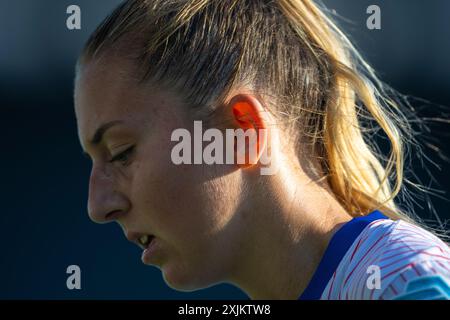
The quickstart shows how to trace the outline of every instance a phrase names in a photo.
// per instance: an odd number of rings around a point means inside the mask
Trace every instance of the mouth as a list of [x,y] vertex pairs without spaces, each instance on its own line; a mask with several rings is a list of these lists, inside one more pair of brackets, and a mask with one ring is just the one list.
[[142,235],[138,240],[139,246],[143,249],[149,248],[148,247],[154,238],[154,236],[152,235]]
[[134,233],[128,232],[126,235],[127,239],[131,242],[135,243],[137,245],[143,250],[147,249],[155,237],[156,236],[154,236],[150,234]]

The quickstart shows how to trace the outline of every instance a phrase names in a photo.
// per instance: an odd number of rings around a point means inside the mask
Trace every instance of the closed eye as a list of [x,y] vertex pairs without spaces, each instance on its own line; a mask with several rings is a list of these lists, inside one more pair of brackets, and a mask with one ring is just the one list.
[[122,152],[118,153],[117,155],[113,156],[109,162],[112,163],[117,162],[121,162],[121,164],[126,165],[128,161],[130,156],[134,150],[135,146],[131,146]]

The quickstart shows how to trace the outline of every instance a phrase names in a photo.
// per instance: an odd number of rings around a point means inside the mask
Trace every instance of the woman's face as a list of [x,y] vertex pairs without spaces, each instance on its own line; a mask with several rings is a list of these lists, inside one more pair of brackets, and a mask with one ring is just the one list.
[[121,60],[110,59],[106,62],[89,62],[81,68],[76,81],[75,92],[75,109],[80,140],[83,149],[92,158],[92,167],[89,184],[88,212],[91,219],[99,223],[114,221],[119,223],[128,239],[137,242],[139,237],[146,235],[153,236],[151,253],[143,256],[144,263],[159,267],[168,285],[179,290],[190,290],[205,287],[224,280],[229,274],[241,240],[243,224],[236,212],[240,202],[241,177],[238,170],[232,166],[220,165],[175,165],[171,159],[171,148],[179,142],[171,142],[171,133],[178,128],[187,128],[193,134],[193,120],[188,115],[189,111],[175,94],[153,89],[148,85],[139,85],[127,76],[132,70]]

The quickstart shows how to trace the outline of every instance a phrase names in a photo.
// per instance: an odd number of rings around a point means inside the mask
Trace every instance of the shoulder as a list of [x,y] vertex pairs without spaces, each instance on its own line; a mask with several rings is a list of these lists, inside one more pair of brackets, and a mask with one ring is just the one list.
[[401,221],[397,221],[392,231],[385,249],[378,260],[381,268],[381,280],[385,282],[383,286],[376,296],[379,299],[450,299],[450,250],[448,245],[431,233],[417,226]]
[[[387,219],[375,220],[367,226],[356,239],[343,258],[323,294],[323,298],[340,299],[389,299],[400,298],[408,292],[408,285],[416,283],[413,287],[417,288],[419,282],[425,285],[420,288],[440,286],[444,292],[448,286],[450,275],[450,250],[447,244],[429,232],[419,227],[403,221],[394,221]],[[428,277],[435,277],[431,280],[417,282],[419,278],[424,279]]]

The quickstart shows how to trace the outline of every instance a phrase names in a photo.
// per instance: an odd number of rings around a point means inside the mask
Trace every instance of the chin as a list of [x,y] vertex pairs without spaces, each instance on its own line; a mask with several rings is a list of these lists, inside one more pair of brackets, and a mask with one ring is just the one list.
[[189,292],[207,288],[215,284],[213,281],[208,281],[205,277],[207,273],[202,270],[195,270],[195,272],[189,272],[188,270],[182,269],[178,266],[165,265],[161,270],[163,275],[163,278],[166,284],[171,288],[178,291]]

